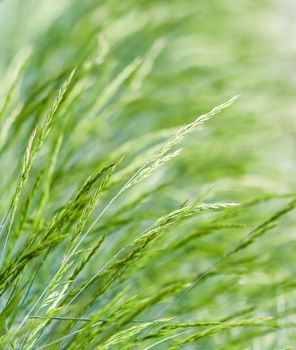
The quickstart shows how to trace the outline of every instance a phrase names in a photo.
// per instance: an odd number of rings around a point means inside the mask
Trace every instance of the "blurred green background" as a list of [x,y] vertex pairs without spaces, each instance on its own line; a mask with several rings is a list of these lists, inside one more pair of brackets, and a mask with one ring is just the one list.
[[[40,86],[49,79],[53,79],[70,67],[80,64],[96,45],[98,35],[103,34],[109,51],[105,64],[92,71],[89,77],[90,87],[85,98],[89,104],[96,99],[108,81],[136,57],[144,58],[150,55],[148,73],[139,86],[133,86],[134,91],[122,93],[134,95],[128,101],[118,92],[108,117],[104,117],[104,128],[99,128],[102,121],[98,119],[96,128],[88,136],[88,143],[94,141],[106,152],[131,137],[143,135],[154,130],[172,127],[191,120],[196,116],[234,95],[241,94],[240,100],[231,112],[217,118],[204,133],[196,135],[189,141],[195,152],[187,152],[179,166],[182,176],[182,181],[195,175],[195,182],[227,181],[228,177],[245,187],[257,187],[273,191],[291,191],[294,184],[295,172],[294,162],[295,148],[294,88],[295,52],[293,41],[295,30],[293,11],[296,5],[291,1],[180,1],[29,1],[2,1],[0,15],[0,71],[2,76],[15,55],[24,47],[32,47],[34,52],[29,74],[22,90],[23,97],[28,99],[33,88]],[[78,113],[83,114],[87,106],[82,106]]]

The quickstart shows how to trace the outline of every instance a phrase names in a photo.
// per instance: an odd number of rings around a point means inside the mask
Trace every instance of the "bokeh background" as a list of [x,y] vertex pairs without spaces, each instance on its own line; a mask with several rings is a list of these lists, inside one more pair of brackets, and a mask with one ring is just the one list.
[[[194,155],[187,153],[186,164],[180,164],[183,180],[194,172],[197,182],[225,181],[220,176],[221,167],[227,168],[227,176],[246,186],[256,186],[270,190],[290,191],[295,177],[294,156],[295,120],[294,116],[295,54],[295,3],[291,1],[227,1],[222,3],[214,1],[128,1],[121,3],[112,0],[101,3],[94,1],[1,1],[0,19],[0,70],[2,77],[10,62],[21,49],[31,47],[35,50],[29,73],[21,93],[28,98],[32,87],[40,86],[45,81],[56,77],[68,68],[80,64],[88,53],[95,47],[98,35],[103,34],[108,52],[108,58],[103,66],[92,72],[90,79],[96,79],[94,93],[86,99],[96,98],[107,82],[136,57],[144,58],[148,56],[147,73],[140,86],[133,84],[133,97],[128,102],[118,96],[105,128],[96,128],[90,137],[95,138],[98,145],[107,149],[135,135],[139,136],[161,128],[168,128],[190,121],[195,116],[234,95],[241,94],[240,100],[231,112],[217,118],[204,133],[193,136]],[[205,139],[212,144],[211,151],[204,157],[203,148],[210,149],[209,144],[204,144]],[[205,165],[211,161],[211,168]],[[190,160],[190,167],[185,166]]]

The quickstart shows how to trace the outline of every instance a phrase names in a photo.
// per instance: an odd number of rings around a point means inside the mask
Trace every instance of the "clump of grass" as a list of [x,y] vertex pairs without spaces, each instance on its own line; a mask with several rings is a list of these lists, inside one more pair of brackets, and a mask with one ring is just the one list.
[[[289,348],[295,339],[294,272],[294,222],[292,214],[296,206],[291,146],[293,142],[291,107],[293,82],[273,70],[278,58],[272,55],[274,44],[264,33],[273,31],[272,20],[284,20],[276,12],[276,4],[236,1],[221,4],[213,1],[130,1],[120,4],[112,0],[101,3],[94,1],[65,1],[25,2],[21,5],[15,0],[0,3],[0,16],[5,12],[12,23],[6,23],[7,38],[0,32],[0,51],[6,52],[0,60],[0,71],[5,73],[0,88],[1,219],[0,234],[0,349],[196,349]],[[38,13],[40,17],[29,20],[26,13]],[[257,23],[265,23],[265,30],[261,30]],[[290,61],[290,52],[285,52],[285,59]],[[283,104],[288,112],[283,116]]]

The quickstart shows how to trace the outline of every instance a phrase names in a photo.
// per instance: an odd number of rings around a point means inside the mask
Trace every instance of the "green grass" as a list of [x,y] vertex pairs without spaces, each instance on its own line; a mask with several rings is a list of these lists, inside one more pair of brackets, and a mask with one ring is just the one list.
[[295,141],[294,90],[295,53],[287,38],[293,31],[292,2],[231,0],[226,2],[210,0],[130,0],[126,1],[30,0],[1,0],[0,5],[0,194],[0,349],[90,349],[215,349],[223,350],[296,349],[295,266]]

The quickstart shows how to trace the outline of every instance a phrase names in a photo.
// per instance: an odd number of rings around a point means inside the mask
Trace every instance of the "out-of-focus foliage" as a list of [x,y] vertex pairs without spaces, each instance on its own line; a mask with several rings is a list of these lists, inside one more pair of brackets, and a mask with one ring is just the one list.
[[295,223],[293,212],[296,205],[295,129],[295,49],[293,39],[296,33],[294,1],[140,0],[115,1],[75,0],[1,0],[0,5],[0,159],[1,163],[0,250],[0,349],[286,349],[295,346]]

